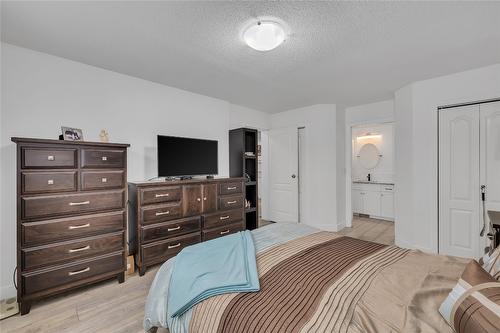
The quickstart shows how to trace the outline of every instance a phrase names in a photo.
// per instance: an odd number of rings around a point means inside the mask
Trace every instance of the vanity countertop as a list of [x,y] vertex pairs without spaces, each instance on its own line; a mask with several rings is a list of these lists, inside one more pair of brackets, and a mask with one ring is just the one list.
[[352,182],[355,184],[368,184],[385,185],[394,185],[394,183],[388,182],[371,181],[359,180],[353,180]]

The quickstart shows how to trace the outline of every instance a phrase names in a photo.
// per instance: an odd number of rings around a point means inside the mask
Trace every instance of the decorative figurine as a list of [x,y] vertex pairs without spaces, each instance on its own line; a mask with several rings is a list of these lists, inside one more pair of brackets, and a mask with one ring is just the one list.
[[99,135],[100,137],[100,141],[103,142],[109,142],[109,136],[108,132],[104,129],[102,129]]

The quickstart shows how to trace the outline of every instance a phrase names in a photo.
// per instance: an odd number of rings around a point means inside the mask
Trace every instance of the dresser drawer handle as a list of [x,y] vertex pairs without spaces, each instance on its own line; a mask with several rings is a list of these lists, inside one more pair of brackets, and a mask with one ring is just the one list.
[[54,161],[55,159],[56,158],[52,155],[48,155],[50,156],[47,156],[48,161]]
[[68,253],[72,253],[77,252],[85,251],[90,249],[90,246],[88,245],[86,246],[74,249],[72,249],[68,250]]
[[226,216],[222,216],[221,215],[220,220],[225,220],[230,218],[230,216],[228,215]]
[[238,188],[235,186],[233,187],[227,187],[227,190],[234,190]]
[[107,156],[102,156],[101,160],[102,158],[102,161],[107,161]]
[[53,179],[49,179],[47,182],[48,185],[53,185],[54,184],[54,180]]
[[238,202],[235,200],[233,201],[228,201],[227,204],[234,204]]
[[203,200],[206,201],[207,199],[207,197],[204,197]]
[[101,182],[104,183],[108,182],[107,181],[107,178],[103,177],[102,179],[101,177]]
[[178,226],[173,228],[169,228],[166,230],[170,232],[171,231],[175,231],[181,229],[181,226]]
[[90,204],[90,201],[83,201],[81,202],[70,202],[69,205],[72,206],[88,205]]
[[223,235],[228,233],[231,231],[228,229],[224,231],[222,231],[221,230],[220,235]]
[[158,216],[166,215],[170,214],[170,211],[165,211],[167,212],[156,212],[155,215]]
[[165,197],[169,197],[169,193],[166,193],[162,194],[155,194],[155,198]]
[[69,272],[68,275],[71,276],[76,275],[90,271],[90,267],[86,267],[86,268],[76,271]]
[[180,242],[174,245],[170,245],[169,244],[168,249],[176,248],[180,246],[182,244]]
[[385,188],[385,190],[392,190],[392,188]]
[[88,223],[86,224],[74,226],[69,226],[68,229],[70,230],[83,228],[90,227],[90,223]]
[[200,202],[201,202],[201,198],[197,198],[197,201]]

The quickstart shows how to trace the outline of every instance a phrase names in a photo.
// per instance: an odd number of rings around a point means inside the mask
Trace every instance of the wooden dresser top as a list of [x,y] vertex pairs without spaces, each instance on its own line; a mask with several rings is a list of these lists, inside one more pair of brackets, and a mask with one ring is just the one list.
[[103,142],[81,141],[73,141],[53,139],[28,138],[20,137],[12,137],[10,141],[17,143],[26,143],[49,144],[72,145],[107,147],[119,147],[123,148],[131,146],[129,144],[115,143]]
[[246,179],[243,177],[222,177],[220,178],[207,179],[205,178],[196,178],[185,180],[160,180],[146,181],[130,182],[128,183],[139,187],[162,186],[179,185],[183,185],[201,183],[223,182],[238,181],[243,181]]

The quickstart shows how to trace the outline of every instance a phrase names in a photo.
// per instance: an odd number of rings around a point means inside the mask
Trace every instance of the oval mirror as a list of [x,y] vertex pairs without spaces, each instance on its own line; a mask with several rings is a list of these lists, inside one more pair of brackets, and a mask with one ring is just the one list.
[[374,168],[378,165],[380,158],[380,153],[378,149],[375,145],[371,143],[367,143],[362,146],[359,152],[358,158],[361,166],[369,170]]

